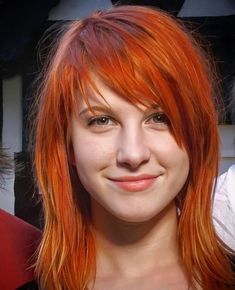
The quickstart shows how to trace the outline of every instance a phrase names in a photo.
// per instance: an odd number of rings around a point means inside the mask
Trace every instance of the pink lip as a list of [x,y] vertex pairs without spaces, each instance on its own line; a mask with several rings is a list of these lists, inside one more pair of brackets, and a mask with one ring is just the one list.
[[150,187],[156,179],[157,177],[156,175],[152,175],[142,174],[144,175],[134,176],[125,176],[116,178],[112,178],[109,180],[111,180],[118,186],[126,191],[132,192],[143,191]]

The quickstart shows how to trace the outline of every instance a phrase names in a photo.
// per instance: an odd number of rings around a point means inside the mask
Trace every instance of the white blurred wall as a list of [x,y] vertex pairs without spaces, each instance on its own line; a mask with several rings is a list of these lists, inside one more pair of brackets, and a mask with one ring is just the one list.
[[[22,149],[22,101],[21,76],[15,76],[15,77],[3,80],[3,126],[2,139],[3,147],[6,148],[6,151],[13,160],[14,152],[20,152]],[[14,211],[14,195],[13,191],[14,175],[13,171],[12,174],[8,175],[5,180],[4,189],[0,189],[0,207],[6,210],[11,213],[15,212]]]

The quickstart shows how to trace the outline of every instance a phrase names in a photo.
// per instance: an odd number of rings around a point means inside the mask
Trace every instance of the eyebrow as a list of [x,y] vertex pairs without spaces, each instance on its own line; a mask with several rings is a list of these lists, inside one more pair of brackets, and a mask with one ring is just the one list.
[[88,112],[96,111],[101,112],[112,113],[112,110],[109,108],[105,106],[100,106],[94,105],[96,106],[91,106],[87,107],[80,112],[79,115],[80,116],[86,114]]
[[[91,106],[87,107],[80,112],[79,115],[80,116],[81,116],[87,113],[88,112],[96,112],[94,111],[100,112],[104,112],[109,114],[113,113],[112,109],[106,106],[102,106],[94,105],[95,106]],[[151,105],[150,107],[146,107],[146,110],[143,110],[144,114],[145,113],[152,110],[161,110],[161,107],[158,105]]]

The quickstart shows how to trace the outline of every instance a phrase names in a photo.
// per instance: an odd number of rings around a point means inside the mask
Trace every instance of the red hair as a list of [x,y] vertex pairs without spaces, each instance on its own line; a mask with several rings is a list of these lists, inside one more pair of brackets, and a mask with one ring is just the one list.
[[181,213],[179,217],[178,237],[182,258],[188,273],[189,281],[200,283],[203,289],[221,290],[235,282],[228,256],[228,250],[217,238],[212,221],[212,199],[213,183],[218,173],[219,147],[219,140],[217,128],[217,118],[212,98],[214,94],[210,75],[205,58],[193,40],[180,24],[164,13],[149,8],[134,6],[122,6],[105,11],[97,12],[84,20],[70,22],[56,44],[44,73],[44,80],[41,87],[36,132],[35,161],[37,177],[43,196],[45,216],[45,227],[37,264],[37,271],[42,288],[55,289],[85,289],[95,276],[96,255],[89,214],[89,202],[86,194],[76,190],[79,181],[69,161],[69,155],[71,150],[70,125],[72,115],[77,113],[79,98],[84,98],[89,106],[89,100],[86,94],[87,85],[96,89],[90,73],[95,73],[105,84],[124,98],[135,104],[158,104],[166,114],[170,121],[170,129],[178,144],[186,149],[190,160],[190,171],[187,182],[180,196],[180,207]]

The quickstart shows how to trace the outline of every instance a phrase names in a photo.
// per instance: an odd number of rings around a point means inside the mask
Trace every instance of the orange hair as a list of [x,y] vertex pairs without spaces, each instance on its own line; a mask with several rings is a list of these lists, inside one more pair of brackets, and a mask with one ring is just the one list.
[[235,282],[228,256],[230,251],[217,238],[212,221],[212,194],[214,180],[218,174],[219,142],[217,127],[217,118],[212,98],[214,94],[208,65],[200,50],[183,27],[165,13],[145,7],[131,6],[120,6],[109,10],[96,12],[84,20],[71,22],[66,25],[62,34],[52,52],[48,64],[43,72],[44,78],[41,88],[36,131],[35,162],[37,178],[43,197],[45,216],[45,227],[36,269],[42,288],[61,290],[86,289],[87,284],[95,278],[96,260],[95,244],[92,233],[89,211],[89,197],[79,190],[79,181],[69,160],[71,149],[70,123],[72,115],[77,113],[79,98],[84,98],[89,106],[89,100],[86,94],[87,86],[95,87],[91,77],[91,72],[96,74],[105,84],[124,98],[135,104],[159,104],[170,120],[170,129],[178,144],[186,149],[190,160],[190,171],[187,183],[180,195],[180,209],[178,237],[182,257],[190,281],[200,283],[203,289],[221,290]]

